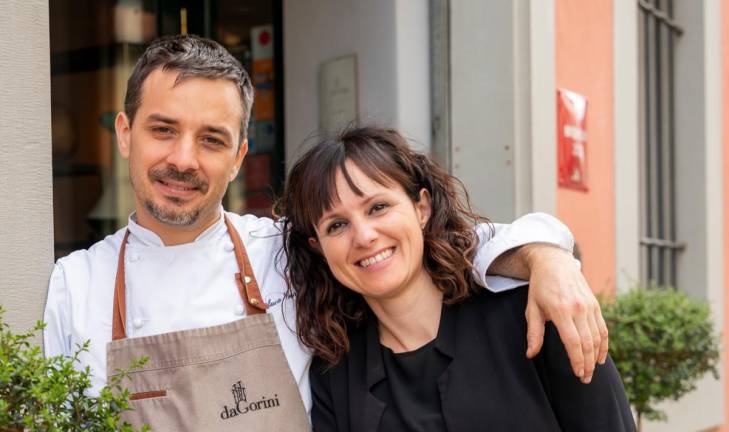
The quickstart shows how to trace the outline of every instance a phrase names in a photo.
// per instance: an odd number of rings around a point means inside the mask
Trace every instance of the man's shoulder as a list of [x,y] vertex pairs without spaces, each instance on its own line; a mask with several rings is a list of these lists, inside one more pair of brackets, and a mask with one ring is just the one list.
[[84,271],[90,272],[92,266],[97,266],[107,262],[111,265],[116,265],[118,254],[122,240],[126,231],[126,227],[120,229],[116,232],[93,244],[87,249],[83,249],[77,250],[57,260],[56,265],[62,268],[65,273],[71,272],[76,273]]
[[233,224],[240,234],[256,238],[265,238],[275,236],[280,236],[282,232],[279,223],[268,217],[260,217],[250,214],[239,214],[227,211],[226,210],[225,214]]

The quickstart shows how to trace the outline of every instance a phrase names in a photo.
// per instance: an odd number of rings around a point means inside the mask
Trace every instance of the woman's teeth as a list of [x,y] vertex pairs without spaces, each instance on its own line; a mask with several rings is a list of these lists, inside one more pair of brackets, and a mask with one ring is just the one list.
[[382,261],[390,257],[394,253],[394,248],[390,248],[372,257],[361,260],[359,263],[360,267],[366,268],[374,264]]

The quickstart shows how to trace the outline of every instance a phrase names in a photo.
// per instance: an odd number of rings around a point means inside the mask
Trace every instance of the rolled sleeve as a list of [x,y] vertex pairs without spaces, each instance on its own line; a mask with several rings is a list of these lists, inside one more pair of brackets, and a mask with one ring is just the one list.
[[574,246],[574,240],[572,234],[566,226],[556,218],[546,213],[530,213],[519,218],[510,224],[493,224],[493,230],[490,225],[484,224],[479,225],[476,230],[479,238],[479,248],[474,258],[473,273],[476,282],[493,292],[499,292],[525,285],[526,281],[497,276],[487,276],[486,272],[497,257],[511,249],[531,243],[541,243],[550,244],[571,252]]

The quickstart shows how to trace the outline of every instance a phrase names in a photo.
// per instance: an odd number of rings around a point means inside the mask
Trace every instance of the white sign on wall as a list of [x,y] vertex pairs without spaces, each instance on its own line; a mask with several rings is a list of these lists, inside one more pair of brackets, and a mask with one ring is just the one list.
[[322,63],[319,72],[319,122],[321,131],[334,131],[345,126],[350,123],[357,120],[358,114],[358,95],[357,64],[356,55],[351,55],[334,59]]

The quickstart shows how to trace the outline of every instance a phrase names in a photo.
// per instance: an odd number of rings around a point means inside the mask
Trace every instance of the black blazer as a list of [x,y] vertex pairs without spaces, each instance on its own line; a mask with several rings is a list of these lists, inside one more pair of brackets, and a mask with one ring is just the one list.
[[[526,322],[524,315],[527,298],[527,287],[496,294],[481,289],[466,301],[452,306],[444,305],[435,348],[452,360],[439,379],[443,415],[448,431],[598,431],[615,432],[635,430],[632,414],[619,376],[611,359],[596,368],[592,382],[587,385],[581,383],[574,375],[563,345],[555,328],[548,323],[542,352],[533,361],[526,358]],[[315,358],[310,372],[313,401],[312,422],[315,431],[377,432],[386,405],[370,392],[372,387],[386,378],[382,360],[376,319],[372,320],[350,333],[350,353],[331,369],[322,359]]]

